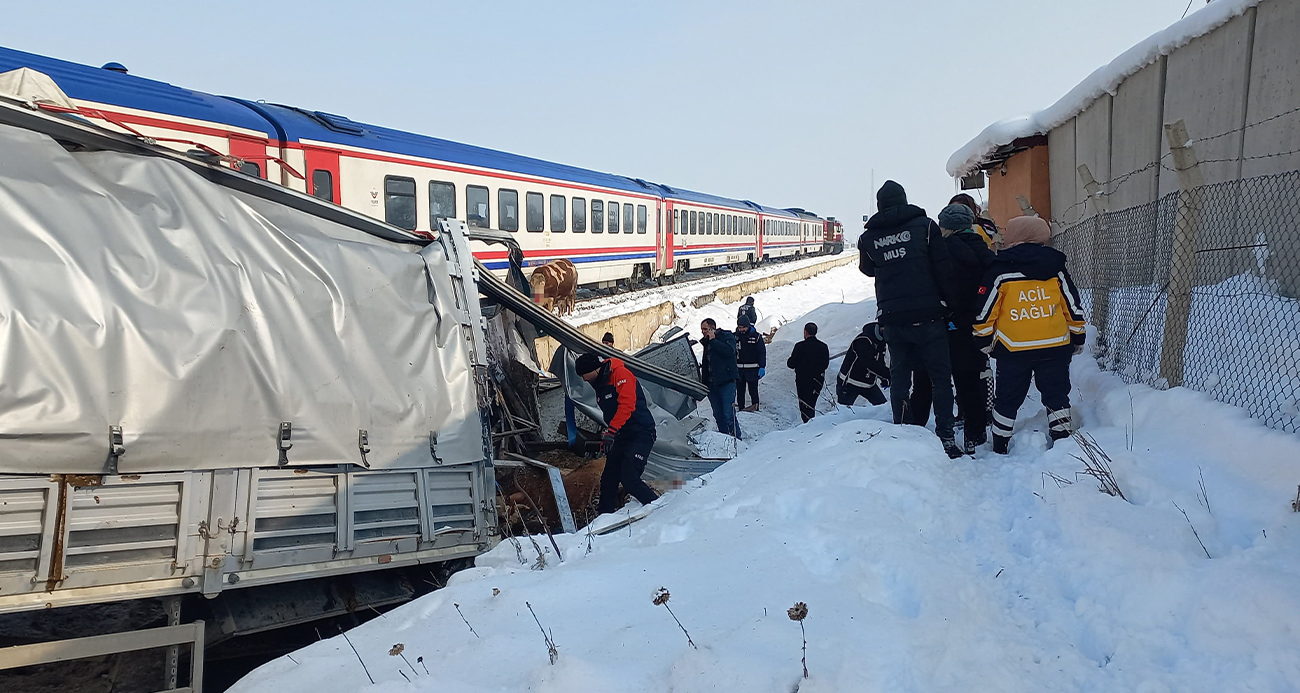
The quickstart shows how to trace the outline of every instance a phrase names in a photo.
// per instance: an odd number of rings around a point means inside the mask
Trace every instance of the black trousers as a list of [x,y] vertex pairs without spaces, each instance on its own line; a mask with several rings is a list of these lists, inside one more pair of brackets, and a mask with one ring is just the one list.
[[599,513],[608,513],[617,510],[619,498],[619,485],[643,504],[649,504],[659,497],[640,477],[644,471],[649,453],[656,439],[653,432],[620,432],[607,454],[605,465],[600,482]]
[[878,383],[874,383],[868,388],[864,388],[846,382],[837,378],[836,385],[837,402],[842,405],[852,406],[859,396],[865,397],[871,405],[880,405],[886,403],[888,400]]
[[[927,373],[932,392],[935,413],[936,433],[941,439],[951,439],[953,435],[953,394],[946,322],[932,322],[915,325],[882,325],[881,329],[890,353],[891,385],[890,397],[895,423],[907,423],[908,400],[912,393],[913,371],[921,368]],[[919,406],[913,415],[922,415]]]
[[813,377],[801,377],[796,374],[796,388],[801,418],[805,423],[815,416],[817,402],[824,385],[825,380],[824,375]]
[[962,370],[953,372],[952,377],[959,411],[963,422],[964,440],[982,445],[987,439],[988,415],[987,407],[988,397],[988,381],[984,377],[984,371],[972,371]]
[[736,402],[739,408],[743,409],[746,405],[746,388],[748,388],[750,398],[755,406],[759,404],[759,396],[758,392],[759,378],[757,369],[744,368],[739,370],[739,379],[737,383],[736,396]]
[[1027,395],[1032,380],[1040,393],[1042,402],[1049,414],[1049,435],[1055,439],[1068,437],[1071,429],[1069,396],[1071,389],[1069,367],[1073,356],[1067,354],[1045,358],[1008,354],[997,359],[997,381],[992,429],[995,438],[1011,438],[1017,414]]

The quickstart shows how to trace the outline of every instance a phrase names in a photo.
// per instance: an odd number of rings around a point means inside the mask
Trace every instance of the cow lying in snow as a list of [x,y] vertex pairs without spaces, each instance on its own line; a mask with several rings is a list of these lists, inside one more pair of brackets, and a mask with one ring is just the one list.
[[561,316],[572,313],[576,303],[576,292],[578,276],[576,266],[568,259],[558,259],[549,262],[533,271],[529,280],[534,302],[542,306],[549,311],[554,311]]

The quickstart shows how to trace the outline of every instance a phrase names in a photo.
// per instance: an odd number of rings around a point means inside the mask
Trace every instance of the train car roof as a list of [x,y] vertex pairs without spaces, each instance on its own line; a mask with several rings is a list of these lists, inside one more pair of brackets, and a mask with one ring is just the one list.
[[0,73],[25,67],[41,72],[51,77],[66,94],[74,99],[171,115],[184,118],[220,123],[264,133],[270,138],[274,131],[269,123],[255,113],[238,104],[217,96],[178,87],[168,83],[128,74],[0,47]]
[[604,173],[452,141],[354,121],[342,116],[283,105],[237,100],[255,110],[259,110],[278,124],[289,141],[308,140],[400,155],[434,160],[596,186],[617,190],[658,196],[659,192],[653,185],[614,174]]

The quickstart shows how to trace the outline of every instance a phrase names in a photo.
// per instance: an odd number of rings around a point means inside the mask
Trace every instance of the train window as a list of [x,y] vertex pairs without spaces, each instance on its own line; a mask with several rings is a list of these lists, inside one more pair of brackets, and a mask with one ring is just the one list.
[[636,223],[636,232],[640,234],[647,233],[648,215],[647,207],[644,205],[637,205],[636,214],[637,212]]
[[611,201],[608,206],[608,225],[609,233],[619,233],[619,202]]
[[466,193],[467,224],[472,227],[491,229],[490,197],[488,188],[481,186],[467,186]]
[[386,222],[403,229],[412,230],[416,228],[417,218],[416,187],[414,179],[402,177],[386,176],[384,180],[385,194],[385,218]]
[[498,194],[498,212],[500,229],[504,231],[519,231],[518,199],[518,194],[517,190],[499,189]]
[[323,200],[333,202],[333,177],[330,171],[322,169],[316,169],[311,172],[312,196],[316,197]]
[[591,204],[592,226],[592,233],[603,233],[604,229],[604,202],[600,200],[592,200]]
[[249,161],[242,161],[239,169],[241,172],[254,177],[261,177],[261,168],[259,164]]
[[689,229],[688,233],[691,235],[697,235],[697,211],[689,211]]
[[572,201],[572,216],[573,232],[578,233],[586,232],[586,198],[574,197]]
[[729,234],[734,235],[738,235],[737,232],[738,225],[737,224],[737,216],[731,215],[729,221],[729,227],[728,225]]
[[713,230],[714,215],[710,213],[705,216],[705,235],[712,235],[714,231]]
[[456,208],[455,185],[449,182],[435,181],[430,181],[429,186],[431,228],[437,229],[439,219],[456,219]]
[[566,211],[567,201],[565,197],[560,195],[550,195],[550,224],[552,232],[566,232]]
[[544,231],[545,214],[544,203],[544,196],[540,193],[530,192],[526,194],[526,230],[530,232],[540,232]]
[[623,232],[627,234],[633,233],[633,206],[630,202],[623,205]]

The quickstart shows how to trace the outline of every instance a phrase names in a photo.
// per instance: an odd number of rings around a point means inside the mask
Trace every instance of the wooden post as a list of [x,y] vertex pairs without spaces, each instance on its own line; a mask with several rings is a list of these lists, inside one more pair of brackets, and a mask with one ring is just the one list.
[[1096,330],[1097,340],[1092,349],[1099,362],[1108,355],[1107,321],[1109,310],[1109,300],[1112,287],[1110,282],[1102,280],[1103,272],[1109,271],[1113,256],[1109,251],[1116,239],[1109,239],[1106,218],[1108,203],[1100,184],[1096,181],[1086,164],[1081,164],[1077,170],[1078,174],[1088,196],[1088,201],[1097,219],[1097,226],[1092,245],[1092,260],[1093,264],[1091,282],[1092,301],[1091,322]]
[[1160,365],[1160,373],[1170,387],[1182,386],[1184,378],[1184,361],[1192,290],[1195,280],[1195,255],[1198,242],[1200,219],[1200,190],[1204,184],[1203,176],[1198,167],[1198,160],[1192,147],[1188,145],[1190,139],[1184,121],[1180,120],[1163,126],[1179,182],[1179,189],[1170,268]]

